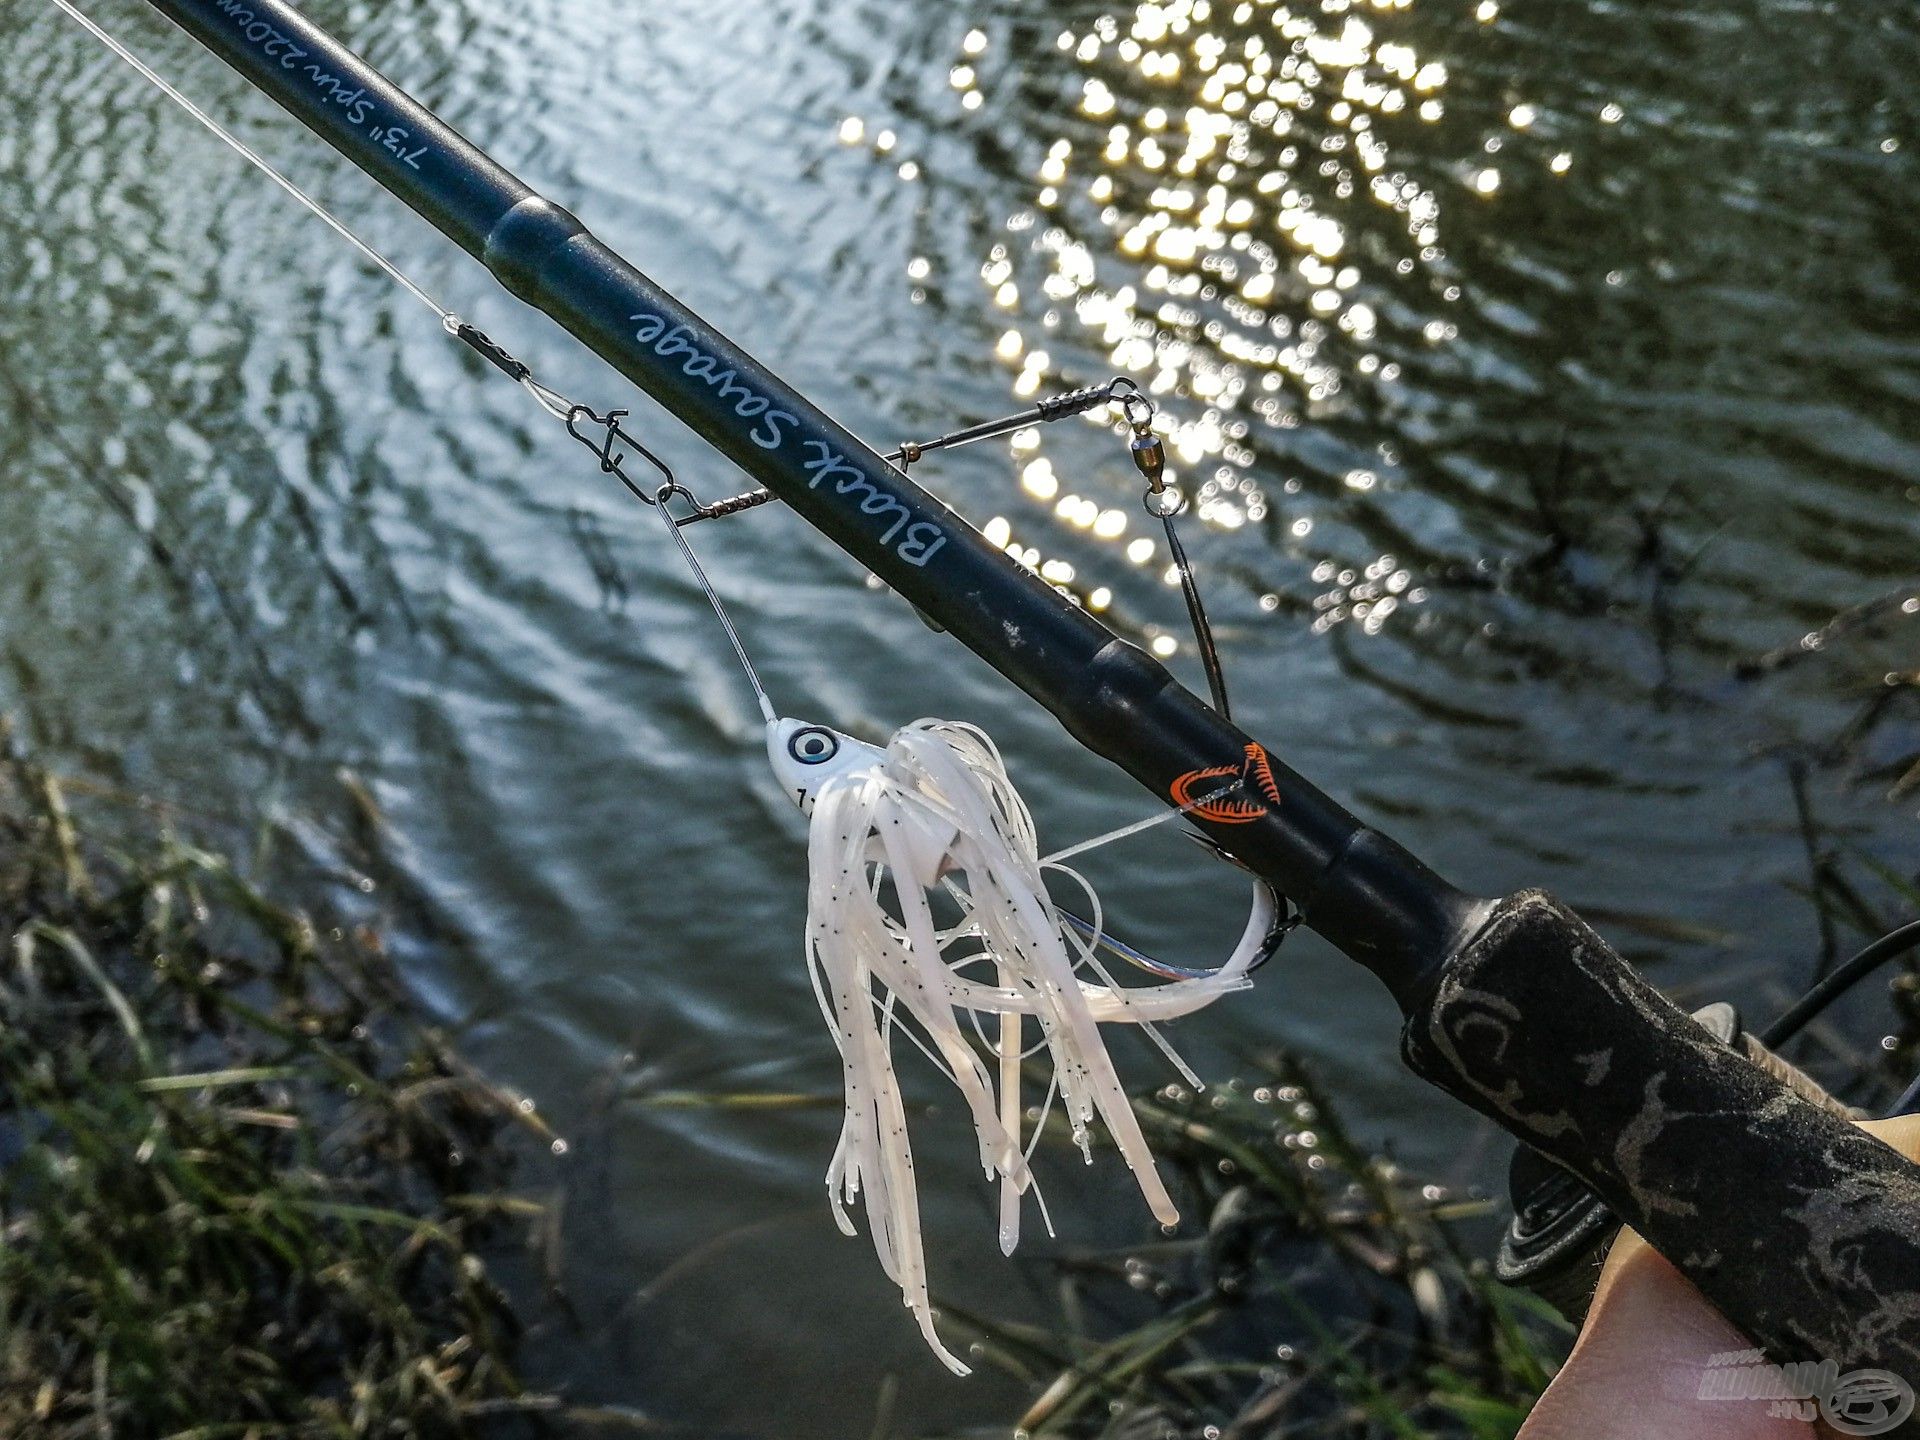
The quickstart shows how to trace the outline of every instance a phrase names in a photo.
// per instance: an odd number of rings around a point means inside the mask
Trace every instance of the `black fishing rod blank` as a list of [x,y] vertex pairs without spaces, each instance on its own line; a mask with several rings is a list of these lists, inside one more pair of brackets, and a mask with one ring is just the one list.
[[1299,906],[1308,924],[1385,981],[1406,1016],[1401,1048],[1410,1066],[1583,1179],[1745,1331],[1779,1357],[1883,1367],[1920,1384],[1920,1169],[1844,1120],[1810,1104],[1719,1042],[1639,979],[1601,938],[1551,898],[1533,891],[1486,903],[1457,891],[1394,842],[1362,823],[1179,685],[1164,667],[1016,564],[931,495],[592,235],[579,220],[517,179],[283,0],[147,0],[489,269],[511,293],[550,316],[891,587],[1053,713],[1074,737],[1174,804],[1223,777],[1241,776],[1252,804],[1190,815],[1214,842]]
[[1310,912],[1310,924],[1401,991],[1472,929],[1476,904],[1271,757],[1178,684],[1164,666],[1025,570],[912,480],[599,240],[575,217],[533,190],[282,0],[157,0],[154,5],[485,266],[510,292],[552,318],[981,658],[1047,707],[1079,742],[1125,769],[1164,801],[1185,775],[1220,765],[1245,766],[1257,751],[1270,804],[1252,823],[1204,826],[1221,846]]

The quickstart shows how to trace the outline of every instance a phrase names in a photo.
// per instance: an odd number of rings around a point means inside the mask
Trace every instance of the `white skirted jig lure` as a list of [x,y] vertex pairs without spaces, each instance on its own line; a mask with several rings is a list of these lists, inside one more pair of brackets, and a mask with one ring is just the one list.
[[[827,1174],[831,1205],[843,1233],[855,1234],[846,1207],[862,1196],[875,1249],[932,1349],[958,1375],[969,1368],[943,1346],[932,1321],[904,1104],[891,1059],[892,1032],[902,1028],[962,1094],[974,1126],[983,1170],[1001,1183],[1000,1242],[1008,1254],[1018,1241],[1020,1197],[1036,1187],[1028,1164],[1039,1133],[1023,1144],[1020,1075],[1026,1021],[1031,1017],[1054,1070],[1040,1122],[1057,1094],[1081,1151],[1091,1161],[1089,1127],[1096,1115],[1107,1128],[1157,1221],[1172,1225],[1178,1216],[1097,1027],[1115,1023],[1140,1024],[1180,1064],[1152,1027],[1248,985],[1247,971],[1270,949],[1276,920],[1273,896],[1260,888],[1243,940],[1227,963],[1215,972],[1133,991],[1116,986],[1095,953],[1101,921],[1097,898],[1075,871],[1041,857],[1031,816],[990,740],[974,726],[924,719],[897,732],[884,750],[818,725],[777,719],[768,728],[769,760],[788,794],[810,816],[807,951],[817,996],[843,1061],[845,1108],[841,1136]],[[1049,870],[1080,886],[1094,907],[1091,923],[1075,922],[1051,901],[1044,880]],[[967,1025],[980,1036],[993,1067],[966,1038]]]

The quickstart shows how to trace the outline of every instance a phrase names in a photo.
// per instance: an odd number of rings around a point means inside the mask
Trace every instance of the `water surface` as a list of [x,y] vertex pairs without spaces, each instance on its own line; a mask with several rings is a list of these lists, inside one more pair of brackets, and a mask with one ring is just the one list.
[[[1917,692],[1888,683],[1919,667],[1920,435],[1916,34],[1903,5],[1703,0],[1659,11],[1586,0],[920,5],[859,0],[693,6],[314,0],[310,11],[859,432],[891,443],[1124,371],[1160,400],[1242,721],[1295,765],[1473,889],[1545,884],[1592,911],[1667,986],[1768,1010],[1822,948],[1790,777],[1798,765],[1831,869],[1886,918],[1900,905],[1868,861],[1915,874]],[[835,1109],[660,1106],[661,1091],[830,1096],[839,1078],[801,968],[803,830],[764,772],[752,700],[662,536],[521,395],[446,341],[428,316],[49,9],[23,2],[0,13],[0,364],[0,704],[31,740],[94,781],[241,826],[367,894],[425,1001],[566,1134],[565,1278],[579,1320],[543,1319],[533,1342],[538,1378],[709,1432],[836,1436],[1005,1418],[1011,1386],[948,1380],[924,1353],[866,1246],[834,1232],[820,1191]],[[925,713],[978,721],[999,739],[1048,836],[1063,841],[1139,818],[1151,803],[791,517],[772,508],[696,534],[781,708],[873,736]],[[950,502],[1197,683],[1197,666],[1120,441],[1078,422],[926,468]],[[1391,1007],[1363,973],[1303,936],[1249,996],[1178,1028],[1186,1054],[1209,1075],[1276,1044],[1305,1054],[1369,1137],[1453,1184],[1487,1181],[1505,1147],[1397,1069]],[[741,479],[134,0],[95,0],[94,12],[445,299],[584,401],[626,405],[705,495]],[[1204,964],[1238,928],[1238,882],[1166,833],[1104,853],[1089,867],[1129,939]],[[1043,1262],[1003,1263],[952,1114],[922,1132],[936,1285],[976,1310],[1044,1320],[1052,1287]],[[1148,1224],[1117,1168],[1053,1160],[1064,1244],[1129,1244]],[[1737,668],[1886,595],[1884,611],[1755,680]],[[1868,994],[1844,1031],[1869,1046],[1887,1022]],[[1124,1060],[1141,1085],[1165,1076],[1144,1046]],[[1857,938],[1837,901],[1832,943]]]

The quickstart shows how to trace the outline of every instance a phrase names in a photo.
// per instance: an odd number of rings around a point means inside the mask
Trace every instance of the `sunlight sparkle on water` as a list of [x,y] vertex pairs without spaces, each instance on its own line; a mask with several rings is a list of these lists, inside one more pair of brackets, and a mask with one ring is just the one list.
[[[1026,206],[1011,213],[979,269],[987,300],[1007,317],[989,346],[1016,400],[1030,401],[1116,372],[1131,376],[1163,403],[1161,425],[1170,454],[1191,478],[1194,519],[1225,533],[1268,519],[1283,499],[1267,495],[1251,473],[1275,433],[1344,412],[1353,392],[1396,385],[1400,358],[1378,348],[1406,343],[1401,305],[1382,302],[1411,288],[1459,296],[1446,266],[1441,199],[1396,158],[1397,138],[1444,117],[1450,68],[1420,44],[1403,18],[1423,0],[1326,0],[1304,11],[1276,0],[1142,0],[1055,35],[1077,111],[1053,138],[1040,131]],[[1095,541],[1120,547],[1134,566],[1156,566],[1153,541],[1135,533],[1137,477],[1123,464],[1065,463],[1051,427],[1034,427],[1013,440],[1014,491],[1062,549]],[[1041,534],[1016,540],[1017,518],[995,519],[993,542],[1051,578],[1074,572]],[[984,100],[978,61],[992,46],[977,28],[960,39],[948,80],[969,107]],[[1491,198],[1503,189],[1503,172],[1485,164],[1465,172],[1468,192]],[[1511,102],[1503,130],[1528,131],[1542,119],[1536,105]],[[1298,511],[1273,517],[1296,546],[1314,528]],[[1359,600],[1341,616],[1380,623],[1397,608]],[[1459,328],[1439,322],[1424,329],[1428,346],[1453,343]],[[1490,23],[1501,11],[1488,0],[1473,13]],[[841,138],[869,144],[862,125]]]

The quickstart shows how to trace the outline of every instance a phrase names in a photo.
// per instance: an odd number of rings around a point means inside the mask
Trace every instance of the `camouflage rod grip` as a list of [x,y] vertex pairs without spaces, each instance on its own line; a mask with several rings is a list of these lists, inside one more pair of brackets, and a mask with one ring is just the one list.
[[1534,890],[1505,899],[1409,1012],[1402,1049],[1410,1067],[1586,1180],[1614,1212],[1690,1278],[1727,1318],[1780,1361],[1836,1361],[1841,1369],[1881,1368],[1920,1388],[1920,1168],[1848,1121],[1809,1102],[1720,1042],[1636,975],[1596,933],[1552,897]]

